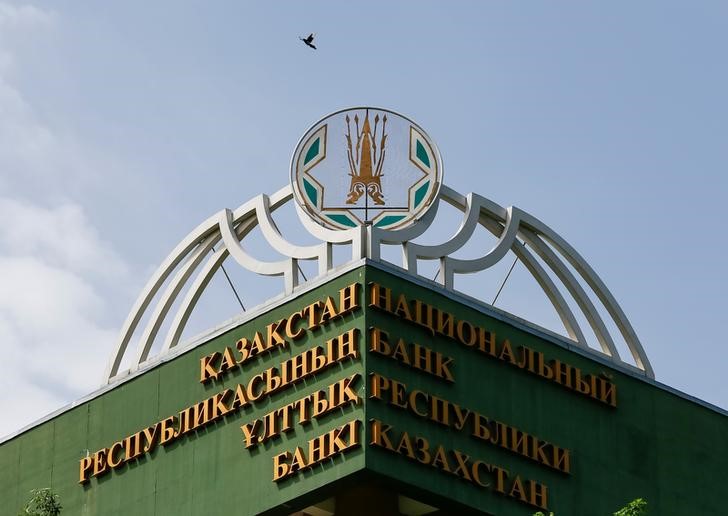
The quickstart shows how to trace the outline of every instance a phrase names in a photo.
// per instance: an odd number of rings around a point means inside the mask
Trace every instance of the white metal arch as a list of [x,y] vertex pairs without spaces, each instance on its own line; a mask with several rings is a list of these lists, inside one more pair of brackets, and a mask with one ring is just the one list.
[[[199,298],[220,266],[229,255],[242,267],[257,274],[283,277],[283,293],[291,294],[300,284],[298,260],[317,260],[317,278],[326,275],[332,268],[332,246],[350,245],[352,262],[364,258],[381,261],[381,245],[400,245],[402,250],[402,268],[412,275],[417,275],[417,260],[438,260],[440,265],[437,281],[446,289],[454,290],[454,276],[482,271],[496,264],[511,250],[536,280],[558,314],[570,339],[579,347],[654,378],[654,373],[642,346],[626,316],[606,286],[576,250],[550,228],[531,215],[515,207],[505,208],[490,200],[476,194],[463,195],[442,184],[438,199],[427,213],[408,228],[390,231],[365,225],[340,232],[324,228],[310,218],[292,199],[292,187],[286,186],[271,196],[259,195],[233,211],[225,209],[210,217],[186,237],[163,262],[143,289],[125,322],[103,378],[108,384],[120,375],[119,369],[139,323],[146,313],[150,317],[130,358],[132,371],[147,361],[160,328],[166,320],[172,321],[158,353],[162,356],[176,346]],[[463,213],[463,219],[455,233],[440,245],[423,245],[412,242],[430,227],[443,200]],[[272,212],[292,201],[303,225],[320,243],[308,246],[296,246],[285,239],[272,218]],[[468,242],[479,224],[498,238],[495,246],[475,259],[459,259],[451,256]],[[591,289],[615,324],[631,352],[634,365],[623,361],[598,310],[582,286],[582,282]],[[258,226],[266,241],[282,258],[276,261],[260,261],[246,251],[244,240]],[[563,293],[568,293],[588,322],[602,349],[591,349]],[[176,312],[170,318],[170,309],[186,287],[186,291]],[[559,281],[559,287],[532,253],[532,249]],[[166,287],[152,307],[151,303],[166,283]],[[576,271],[581,281],[572,273],[567,264]]]

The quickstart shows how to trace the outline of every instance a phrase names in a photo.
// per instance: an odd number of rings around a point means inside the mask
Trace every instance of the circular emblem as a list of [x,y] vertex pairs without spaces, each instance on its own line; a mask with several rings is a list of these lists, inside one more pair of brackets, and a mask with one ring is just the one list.
[[407,226],[423,215],[437,197],[442,181],[442,163],[438,149],[426,133],[416,124],[404,116],[385,109],[362,107],[343,110],[327,116],[312,126],[304,135],[295,149],[291,164],[291,178],[295,199],[309,215],[326,227],[334,229],[347,229],[366,224],[385,229],[399,229]]

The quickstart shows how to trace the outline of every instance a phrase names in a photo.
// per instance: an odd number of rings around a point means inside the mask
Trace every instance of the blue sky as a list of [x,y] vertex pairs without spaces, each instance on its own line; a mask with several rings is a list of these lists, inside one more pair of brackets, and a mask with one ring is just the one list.
[[[462,193],[474,191],[505,206],[514,205],[540,218],[572,244],[602,277],[630,319],[645,348],[660,381],[726,409],[728,390],[723,379],[727,354],[722,323],[727,311],[724,227],[728,164],[728,4],[721,2],[294,2],[0,2],[0,313],[0,386],[1,434],[8,433],[95,388],[125,315],[150,273],[183,236],[209,215],[286,185],[292,149],[308,126],[328,113],[349,105],[376,105],[404,113],[424,127],[439,146],[445,165],[445,182]],[[524,268],[517,266],[497,305],[548,326],[555,318],[532,300],[533,286]],[[209,324],[234,316],[236,307],[219,283],[221,300],[207,305]],[[490,300],[509,264],[465,288]],[[315,31],[318,51],[309,50],[297,38]]]

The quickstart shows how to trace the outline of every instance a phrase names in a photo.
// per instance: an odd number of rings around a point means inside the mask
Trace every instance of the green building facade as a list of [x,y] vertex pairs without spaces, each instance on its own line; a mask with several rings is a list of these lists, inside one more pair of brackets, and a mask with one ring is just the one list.
[[472,299],[377,262],[362,259],[271,304],[256,316],[243,318],[201,340],[179,348],[0,443],[0,514],[16,515],[34,489],[49,487],[60,497],[64,516],[309,514],[456,514],[529,515],[539,510],[560,515],[608,515],[637,497],[647,499],[651,515],[725,515],[723,474],[728,470],[728,418],[724,411],[666,387],[640,373],[579,349],[574,343]]

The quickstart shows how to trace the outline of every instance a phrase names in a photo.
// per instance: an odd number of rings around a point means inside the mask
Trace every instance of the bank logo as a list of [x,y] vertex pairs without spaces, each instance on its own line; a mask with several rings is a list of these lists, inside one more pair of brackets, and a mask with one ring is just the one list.
[[365,192],[376,205],[385,206],[381,190],[381,177],[385,154],[387,114],[382,115],[381,139],[379,147],[379,154],[377,157],[377,132],[380,119],[378,113],[374,118],[374,130],[372,135],[369,119],[369,112],[367,108],[361,132],[359,128],[359,119],[358,114],[353,115],[356,128],[356,144],[353,149],[352,142],[350,118],[348,113],[345,117],[347,128],[346,138],[347,142],[347,154],[350,168],[351,184],[346,204],[355,204]]
[[312,126],[303,137],[296,148],[291,163],[291,175],[295,198],[301,207],[320,224],[333,229],[346,229],[366,224],[386,229],[399,229],[407,226],[423,215],[437,197],[442,180],[442,167],[440,155],[435,145],[422,129],[410,120],[396,113],[383,109],[365,107],[343,110],[326,117]]

